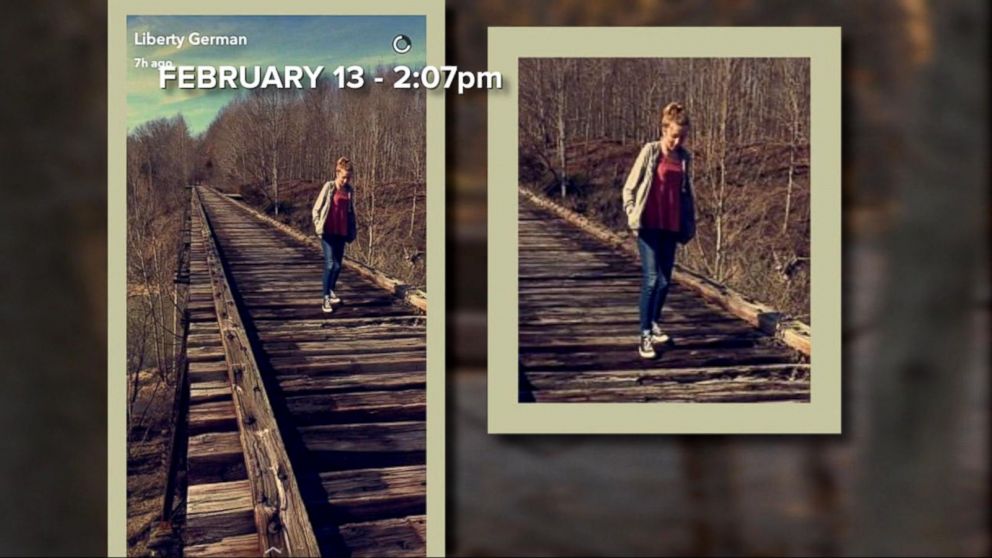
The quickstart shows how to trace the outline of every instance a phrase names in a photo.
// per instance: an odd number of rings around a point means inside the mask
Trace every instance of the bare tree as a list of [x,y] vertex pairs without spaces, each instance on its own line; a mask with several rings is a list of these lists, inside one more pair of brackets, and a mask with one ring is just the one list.
[[[659,138],[659,111],[668,102],[681,101],[689,111],[691,123],[688,147],[696,157],[691,171],[696,194],[698,221],[697,237],[680,258],[681,263],[802,318],[808,319],[809,264],[809,63],[807,59],[597,59],[521,59],[520,64],[519,120],[520,174],[523,183],[567,205],[586,212],[621,230],[626,225],[616,189],[642,143]],[[581,171],[582,188],[568,189]]]
[[360,208],[359,237],[348,254],[363,262],[390,272],[415,284],[422,284],[426,273],[422,258],[412,271],[404,253],[415,254],[424,249],[423,203],[426,155],[426,99],[424,90],[403,90],[390,87],[395,79],[393,71],[375,70],[385,83],[373,90],[342,90],[324,80],[315,88],[301,92],[255,93],[238,96],[220,111],[198,143],[199,172],[214,184],[234,187],[252,199],[258,194],[263,209],[286,221],[306,224],[287,189],[302,182],[314,183],[311,188],[319,191],[319,184],[331,179],[336,159],[347,155],[355,164],[356,206]]

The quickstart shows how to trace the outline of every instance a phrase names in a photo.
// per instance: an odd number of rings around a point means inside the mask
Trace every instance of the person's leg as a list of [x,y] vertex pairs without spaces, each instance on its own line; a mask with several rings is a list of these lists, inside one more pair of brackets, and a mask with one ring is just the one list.
[[658,278],[655,298],[653,300],[655,306],[651,315],[654,321],[660,322],[661,312],[669,290],[677,246],[676,234],[668,231],[663,231],[659,239],[656,255],[657,271]]
[[332,259],[333,252],[332,247],[327,236],[322,234],[321,239],[324,259],[323,272],[323,285],[322,296],[328,296],[331,288],[330,278],[331,280],[333,257]]
[[657,290],[658,275],[657,252],[657,231],[641,229],[638,233],[637,242],[642,264],[642,285],[639,308],[640,314],[640,333],[651,330],[652,311],[655,306],[655,297]]
[[338,236],[333,236],[330,244],[332,257],[330,266],[329,291],[333,291],[341,271],[345,245],[344,237]]

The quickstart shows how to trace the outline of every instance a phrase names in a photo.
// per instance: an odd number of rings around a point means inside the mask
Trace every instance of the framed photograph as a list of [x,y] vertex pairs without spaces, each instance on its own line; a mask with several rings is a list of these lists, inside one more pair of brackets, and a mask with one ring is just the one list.
[[488,367],[489,433],[841,433],[841,197],[840,28],[489,28],[489,70],[502,73],[507,87],[489,93],[488,214],[489,218]]
[[181,0],[167,3],[136,0],[109,3],[108,153],[109,195],[109,551],[111,555],[436,556],[444,554],[444,91],[412,78],[444,66],[444,18],[442,1],[222,2]]

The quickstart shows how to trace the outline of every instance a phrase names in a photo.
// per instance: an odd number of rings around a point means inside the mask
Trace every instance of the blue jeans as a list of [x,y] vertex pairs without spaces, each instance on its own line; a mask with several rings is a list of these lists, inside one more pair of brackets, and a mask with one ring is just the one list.
[[322,234],[322,243],[324,259],[323,282],[323,296],[327,296],[333,290],[335,286],[342,267],[342,261],[346,244],[344,236]]
[[637,242],[642,264],[642,287],[639,306],[640,314],[640,332],[651,330],[652,321],[657,321],[659,317],[668,292],[674,263],[677,244],[677,233],[671,231],[656,229],[639,229]]

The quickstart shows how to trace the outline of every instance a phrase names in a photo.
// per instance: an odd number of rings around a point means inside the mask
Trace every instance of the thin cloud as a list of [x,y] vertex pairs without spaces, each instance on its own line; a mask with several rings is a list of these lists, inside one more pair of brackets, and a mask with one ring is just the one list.
[[[130,16],[128,20],[128,69],[127,73],[128,127],[132,129],[149,120],[174,116],[183,112],[193,133],[203,132],[219,111],[238,92],[226,90],[205,91],[201,90],[165,91],[159,88],[159,78],[157,69],[135,67],[134,59],[139,57],[149,60],[168,60],[177,65],[285,66],[294,65],[325,66],[324,77],[328,79],[336,66],[360,65],[370,70],[380,65],[390,67],[403,63],[414,68],[424,66],[426,58],[426,22],[424,16]],[[188,41],[179,49],[171,45],[134,45],[134,32],[161,35],[177,34],[185,36],[194,31],[206,36],[246,35],[249,39],[246,46],[189,46]],[[394,53],[390,45],[392,37],[402,32],[412,38],[414,47],[409,54],[401,56]]]

